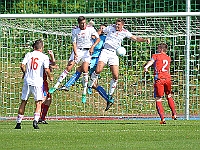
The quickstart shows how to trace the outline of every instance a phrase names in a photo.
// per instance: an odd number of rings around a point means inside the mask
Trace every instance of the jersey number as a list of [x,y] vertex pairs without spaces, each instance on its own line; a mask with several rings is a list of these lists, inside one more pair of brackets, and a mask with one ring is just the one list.
[[167,60],[163,60],[163,64],[164,64],[162,68],[162,72],[166,72],[167,71],[166,68],[168,64],[168,61]]
[[38,66],[37,60],[39,59],[37,58],[33,58],[32,56],[31,61],[31,69],[32,69],[36,70]]

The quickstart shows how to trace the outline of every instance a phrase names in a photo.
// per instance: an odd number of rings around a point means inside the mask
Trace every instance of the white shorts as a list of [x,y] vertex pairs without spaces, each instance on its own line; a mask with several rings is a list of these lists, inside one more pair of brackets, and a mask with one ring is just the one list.
[[29,97],[32,93],[34,98],[35,102],[36,101],[45,99],[44,98],[43,87],[41,86],[42,87],[33,86],[25,84],[24,83],[22,90],[22,94],[21,99],[24,100],[28,100]]
[[[75,59],[75,63],[78,64],[83,64],[81,63],[86,62],[90,63],[91,59],[91,54],[90,56],[89,50],[86,50],[82,49],[84,50],[77,49],[77,53],[78,57],[76,61]],[[73,51],[69,59],[69,61],[74,60],[74,51]]]
[[104,63],[110,65],[108,66],[115,65],[119,66],[119,58],[116,54],[116,50],[112,49],[103,49],[101,52],[100,56],[99,57],[99,61],[103,61]]

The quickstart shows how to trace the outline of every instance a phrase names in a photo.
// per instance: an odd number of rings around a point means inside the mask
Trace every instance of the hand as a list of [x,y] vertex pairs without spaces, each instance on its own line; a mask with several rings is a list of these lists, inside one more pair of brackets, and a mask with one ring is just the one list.
[[145,68],[144,66],[144,71],[147,72],[148,72],[148,68]]
[[53,51],[52,50],[48,50],[48,54],[53,55]]
[[92,46],[89,50],[90,55],[92,55],[94,51],[94,47]]
[[147,38],[146,40],[147,44],[150,44],[150,38]]
[[49,80],[52,81],[53,81],[53,77],[49,77]]

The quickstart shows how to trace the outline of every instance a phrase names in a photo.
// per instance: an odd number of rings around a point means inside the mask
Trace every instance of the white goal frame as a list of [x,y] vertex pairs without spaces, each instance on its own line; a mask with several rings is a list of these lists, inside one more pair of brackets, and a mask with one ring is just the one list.
[[[16,18],[59,18],[76,18],[79,16],[84,16],[87,18],[97,18],[102,17],[100,18],[115,17],[130,17],[128,18],[135,17],[186,17],[186,48],[185,46],[186,52],[186,84],[185,91],[186,95],[185,100],[185,119],[189,121],[189,84],[190,60],[190,36],[191,38],[190,29],[190,17],[193,16],[199,16],[200,18],[200,12],[190,12],[190,7],[185,8],[187,9],[186,12],[168,12],[148,13],[105,13],[85,14],[0,14],[0,19],[7,18],[11,18],[9,19]],[[187,6],[190,6],[189,2],[187,0]]]

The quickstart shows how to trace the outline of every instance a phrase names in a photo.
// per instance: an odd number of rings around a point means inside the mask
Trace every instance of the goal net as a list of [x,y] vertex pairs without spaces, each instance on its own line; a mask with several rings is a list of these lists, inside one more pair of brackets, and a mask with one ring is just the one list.
[[[155,12],[154,16],[145,17],[137,17],[123,16],[125,23],[125,27],[135,35],[152,39],[150,44],[136,42],[129,39],[125,39],[122,45],[127,49],[127,56],[120,58],[120,66],[118,86],[114,94],[115,104],[105,113],[106,102],[94,89],[92,95],[87,95],[87,100],[86,104],[81,103],[82,83],[80,79],[72,86],[68,92],[62,91],[57,91],[51,95],[53,99],[48,113],[48,117],[65,118],[72,116],[78,116],[82,117],[87,116],[94,116],[145,117],[158,117],[155,105],[155,101],[153,95],[153,71],[152,69],[145,75],[143,69],[144,64],[150,59],[152,54],[156,53],[156,46],[161,42],[167,43],[169,47],[168,54],[172,57],[171,68],[171,73],[173,81],[172,91],[176,106],[177,114],[183,116],[185,112],[185,100],[186,94],[185,90],[186,84],[186,75],[185,77],[186,66],[189,65],[190,71],[190,93],[190,114],[195,116],[199,114],[200,86],[200,74],[199,70],[200,50],[200,16],[191,16],[190,37],[191,37],[190,48],[190,64],[186,64],[186,51],[185,47],[186,43],[186,16],[180,16],[177,12],[177,16],[158,16]],[[23,14],[21,17],[7,18],[1,18],[0,26],[1,30],[0,49],[0,99],[1,107],[0,116],[5,117],[14,117],[17,115],[19,106],[23,81],[21,71],[19,67],[25,53],[32,51],[32,43],[38,39],[43,39],[45,44],[44,50],[45,54],[49,50],[53,50],[59,69],[53,69],[54,78],[54,82],[49,84],[49,88],[53,86],[57,80],[60,74],[65,68],[72,50],[71,35],[72,28],[77,25],[76,17],[63,17],[45,18],[44,14],[42,18],[23,18]],[[117,17],[103,17],[87,16],[87,21],[93,20],[95,23],[94,27],[98,29],[103,22],[105,25],[114,24]],[[100,75],[99,84],[108,91],[111,77],[110,69],[107,66]],[[35,107],[32,96],[27,105],[25,116],[32,116]],[[164,97],[163,102],[166,115],[171,116],[167,102]],[[76,66],[65,79],[68,80],[75,71]],[[65,83],[64,80],[61,85]]]

